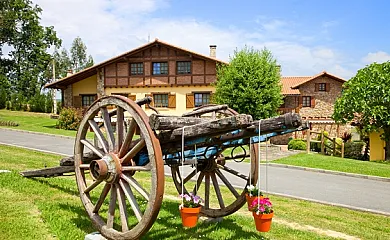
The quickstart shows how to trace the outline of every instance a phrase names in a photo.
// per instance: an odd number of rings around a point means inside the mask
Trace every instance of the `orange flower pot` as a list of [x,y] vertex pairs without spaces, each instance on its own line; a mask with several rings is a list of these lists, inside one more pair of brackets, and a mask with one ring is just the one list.
[[253,216],[255,221],[256,229],[261,232],[267,232],[270,230],[273,216],[274,214],[274,212],[273,212],[269,214],[261,214],[257,215],[256,212],[253,212]]
[[[251,206],[253,201],[255,200],[257,196],[252,196],[252,197],[248,195],[250,194],[246,193],[246,199],[248,207],[248,210],[251,211],[250,205]],[[262,197],[264,196],[260,196],[260,199],[264,198]]]
[[184,227],[194,227],[196,226],[201,207],[195,208],[188,208],[182,207],[184,208],[180,209],[181,219],[182,217],[182,223]]

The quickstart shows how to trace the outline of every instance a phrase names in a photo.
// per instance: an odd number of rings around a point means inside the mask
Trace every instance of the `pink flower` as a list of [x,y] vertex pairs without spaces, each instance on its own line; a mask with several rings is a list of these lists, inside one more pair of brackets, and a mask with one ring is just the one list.
[[266,209],[262,206],[261,205],[259,209],[260,211],[261,212],[263,213],[265,210]]

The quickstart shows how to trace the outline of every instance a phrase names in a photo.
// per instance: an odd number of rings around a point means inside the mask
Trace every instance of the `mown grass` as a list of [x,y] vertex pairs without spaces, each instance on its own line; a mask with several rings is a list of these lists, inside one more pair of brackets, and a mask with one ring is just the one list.
[[298,154],[272,161],[272,163],[277,163],[298,166],[314,168],[330,170],[351,173],[383,177],[390,177],[390,164],[383,163],[379,162],[363,161],[343,158],[323,155],[315,153],[302,153]]
[[49,114],[41,113],[24,112],[20,111],[0,110],[0,120],[11,121],[17,122],[20,125],[16,127],[10,127],[0,126],[3,128],[8,128],[24,130],[36,132],[46,133],[53,134],[75,137],[77,132],[77,131],[59,129],[55,127],[58,120],[50,118]]
[[[0,173],[0,239],[84,239],[85,234],[95,231],[92,226],[81,203],[75,181],[74,176],[66,177],[27,179],[20,176],[17,172],[27,169],[42,168],[45,163],[49,166],[56,166],[61,157],[12,147],[0,146],[0,169],[7,169],[13,171],[9,173]],[[258,233],[255,229],[252,218],[245,209],[246,205],[238,212],[226,218],[220,223],[199,223],[194,229],[183,229],[178,211],[179,200],[172,200],[177,194],[171,178],[166,177],[165,198],[157,220],[150,231],[142,239],[283,239],[332,239],[331,237],[308,230],[298,230],[280,222],[282,220],[302,226],[307,225],[323,229],[329,229],[364,239],[390,239],[390,218],[383,216],[355,211],[298,200],[273,196],[271,198],[275,206],[276,217],[270,233]],[[221,190],[227,192],[226,187]],[[142,175],[137,176],[142,179]],[[148,179],[143,179],[146,183]]]

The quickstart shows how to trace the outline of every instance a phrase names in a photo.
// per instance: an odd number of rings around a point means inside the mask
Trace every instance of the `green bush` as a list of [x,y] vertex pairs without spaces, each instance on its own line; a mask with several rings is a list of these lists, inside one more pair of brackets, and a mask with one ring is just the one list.
[[50,113],[52,112],[53,102],[52,98],[50,93],[46,94],[37,93],[35,96],[30,99],[29,103],[30,107],[30,111],[35,112]]
[[70,107],[72,108],[62,108],[57,123],[57,128],[68,130],[78,130],[79,125],[81,120],[82,120],[82,111],[83,110],[74,108]]
[[344,148],[344,157],[347,158],[362,160],[363,160],[363,154],[362,154],[365,143],[361,141],[358,141],[354,142],[349,142],[345,143]]
[[306,148],[306,142],[302,141],[304,140],[298,139],[295,139],[291,140],[288,144],[288,149],[295,150],[305,150]]
[[6,107],[7,97],[6,90],[4,88],[0,88],[0,109],[4,109]]

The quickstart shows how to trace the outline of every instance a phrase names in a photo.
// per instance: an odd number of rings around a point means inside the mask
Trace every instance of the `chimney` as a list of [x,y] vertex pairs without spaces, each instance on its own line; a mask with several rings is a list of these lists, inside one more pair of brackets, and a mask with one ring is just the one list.
[[216,47],[218,46],[214,45],[210,45],[209,48],[210,46],[210,57],[215,58],[216,58]]
[[68,69],[67,72],[66,77],[71,76],[73,74],[73,70],[72,69]]

